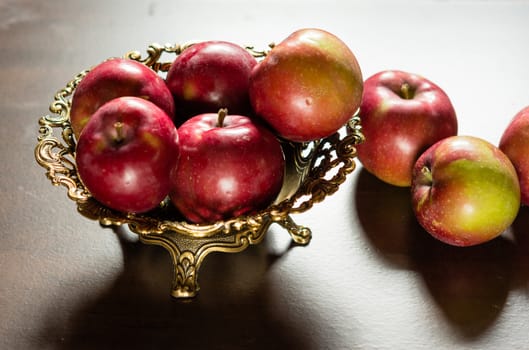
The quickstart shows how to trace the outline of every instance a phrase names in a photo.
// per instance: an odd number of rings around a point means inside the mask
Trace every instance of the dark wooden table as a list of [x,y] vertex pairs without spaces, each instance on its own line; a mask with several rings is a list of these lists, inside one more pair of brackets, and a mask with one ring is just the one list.
[[238,254],[215,254],[208,257],[200,272],[201,291],[196,298],[184,302],[170,297],[172,270],[169,254],[159,247],[143,245],[126,229],[111,230],[78,214],[64,187],[53,187],[34,157],[39,117],[47,113],[54,96],[75,74],[111,56],[120,56],[131,50],[145,50],[150,43],[179,43],[196,39],[222,39],[263,48],[302,27],[323,27],[341,37],[357,55],[365,77],[384,69],[401,69],[419,73],[438,83],[449,95],[458,113],[460,134],[471,134],[497,143],[505,126],[518,110],[529,104],[529,2],[519,1],[251,1],[62,1],[0,0],[0,156],[2,166],[0,180],[0,349],[158,349],[189,348],[395,349],[529,349],[529,210],[524,207],[514,225],[499,238],[487,244],[469,249],[452,248],[434,240],[416,224],[410,209],[408,189],[386,186],[358,167],[336,194],[294,220],[313,229],[313,238],[309,246],[289,248],[289,238],[281,228],[273,226],[263,243]]

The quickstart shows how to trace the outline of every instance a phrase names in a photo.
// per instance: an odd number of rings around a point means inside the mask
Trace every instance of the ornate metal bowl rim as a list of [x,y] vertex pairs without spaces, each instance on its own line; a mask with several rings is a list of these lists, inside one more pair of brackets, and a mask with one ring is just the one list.
[[[167,213],[172,209],[166,200],[159,208],[146,214],[130,214],[113,211],[94,200],[78,176],[75,161],[75,149],[76,143],[69,121],[71,99],[76,87],[90,69],[86,69],[78,74],[56,93],[48,110],[53,114],[46,114],[39,119],[40,126],[35,154],[36,162],[46,169],[46,175],[54,185],[66,187],[69,198],[76,202],[78,211],[86,217],[98,221],[104,226],[116,226],[127,225],[132,232],[138,234],[141,242],[163,246],[171,255],[174,266],[174,275],[171,295],[183,298],[195,296],[199,289],[197,278],[199,268],[206,255],[212,252],[240,252],[250,245],[260,243],[271,224],[276,223],[285,228],[296,244],[308,244],[311,238],[310,228],[297,225],[291,218],[291,214],[297,214],[307,211],[314,205],[337,191],[348,175],[355,169],[356,145],[363,141],[359,116],[355,116],[338,132],[326,138],[307,143],[284,142],[284,148],[289,155],[289,165],[295,181],[288,186],[284,185],[284,190],[275,203],[260,212],[210,224],[191,224],[182,220],[176,220]],[[191,42],[181,45],[161,45],[154,43],[149,46],[145,57],[138,51],[129,51],[123,57],[141,62],[161,75],[166,74],[175,56],[196,42]],[[258,59],[265,57],[268,51],[258,51],[246,45],[247,50]],[[164,55],[173,55],[172,60],[164,61]],[[53,133],[57,128],[60,132],[60,137]]]

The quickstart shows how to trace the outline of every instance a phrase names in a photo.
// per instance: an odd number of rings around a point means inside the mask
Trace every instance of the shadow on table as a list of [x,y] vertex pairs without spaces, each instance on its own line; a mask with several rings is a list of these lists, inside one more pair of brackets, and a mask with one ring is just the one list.
[[47,334],[41,337],[57,343],[52,348],[71,349],[222,349],[250,348],[255,349],[303,349],[308,348],[292,323],[288,324],[278,309],[280,302],[274,299],[273,285],[265,279],[266,270],[281,256],[270,254],[265,243],[236,254],[211,254],[201,268],[199,278],[201,289],[197,297],[187,300],[173,299],[170,294],[172,275],[172,265],[168,252],[157,246],[144,245],[129,238],[133,235],[120,228],[115,230],[123,247],[124,263],[123,272],[107,290],[90,302],[81,305],[68,324],[60,324],[49,315],[50,322],[42,332]]
[[374,177],[362,168],[359,172],[354,193],[354,198],[358,218],[366,237],[376,250],[385,263],[394,267],[416,271],[420,274],[433,300],[443,313],[451,325],[463,336],[469,338],[478,337],[490,327],[501,313],[511,289],[527,284],[529,264],[529,214],[527,208],[521,208],[520,214],[512,227],[515,238],[515,242],[502,236],[488,243],[472,247],[461,248],[448,245],[434,239],[416,221],[411,205],[410,189],[397,187],[386,184]]

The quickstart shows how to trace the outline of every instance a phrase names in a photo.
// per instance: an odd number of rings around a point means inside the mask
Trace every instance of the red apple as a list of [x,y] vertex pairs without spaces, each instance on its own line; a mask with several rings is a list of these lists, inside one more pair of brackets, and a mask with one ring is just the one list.
[[344,42],[331,33],[318,29],[302,29],[293,33],[272,49],[266,57],[254,68],[250,80],[250,100],[256,113],[269,123],[281,137],[292,141],[303,142],[326,137],[336,132],[356,113],[361,101],[363,82],[360,68],[354,55]]
[[482,139],[470,136],[454,136],[439,141],[425,151],[418,159],[413,170],[413,180],[411,188],[413,208],[420,225],[434,237],[446,243],[457,246],[469,246],[484,243],[498,236],[511,225],[517,215],[520,205],[520,189],[516,172],[508,157],[497,147]]
[[167,84],[174,97],[178,112],[178,120],[183,122],[192,116],[204,113],[215,113],[221,108],[226,108],[233,114],[245,114],[251,111],[248,94],[249,79],[252,68],[257,64],[256,60],[247,50],[236,44],[224,41],[207,41],[195,44],[184,50],[173,62],[166,78]]
[[174,102],[170,92],[161,76],[142,63],[130,59],[112,58],[99,64],[90,70],[77,86],[73,95],[70,116],[71,126],[77,139],[90,118],[99,107],[114,98],[124,96],[137,96],[150,101],[165,111],[172,119],[174,115]]
[[181,156],[171,175],[172,187],[170,197],[176,208],[190,221],[196,223],[206,223],[251,213],[267,207],[277,196],[282,186],[285,169],[285,160],[280,142],[270,130],[247,117],[238,115],[226,115],[225,109],[215,113],[209,113],[192,117],[178,128]]
[[422,152],[439,140],[457,134],[458,125],[455,111],[447,94],[438,86],[420,75],[394,70],[378,72],[364,81],[364,93],[360,109],[360,113],[365,142],[357,146],[359,160],[368,171],[383,181],[392,185],[406,187],[411,185],[413,165]]
[[178,158],[178,133],[171,119],[163,110],[147,100],[136,97],[121,97],[112,100],[100,107],[89,120],[80,136],[76,150],[76,163],[80,179],[95,199],[108,207],[122,212],[141,213],[156,208],[167,196],[170,189],[170,172]]
[[518,112],[511,121],[505,130],[500,140],[499,147],[509,158],[513,164],[517,172],[519,178],[521,190],[521,202],[525,205],[529,205],[529,105]]

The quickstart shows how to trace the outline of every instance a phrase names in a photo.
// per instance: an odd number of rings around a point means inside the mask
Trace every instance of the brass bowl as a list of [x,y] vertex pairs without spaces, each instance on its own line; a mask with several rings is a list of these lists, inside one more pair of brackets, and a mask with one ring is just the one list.
[[[138,235],[142,243],[160,245],[169,252],[173,261],[174,273],[171,295],[177,298],[194,297],[198,291],[198,270],[207,255],[212,252],[239,252],[262,241],[271,224],[277,223],[286,230],[295,244],[306,245],[311,241],[311,230],[294,222],[290,215],[307,211],[316,203],[323,201],[325,197],[336,192],[347,176],[355,169],[356,145],[363,141],[359,116],[353,116],[343,128],[329,137],[306,143],[283,142],[287,166],[283,187],[275,202],[266,209],[254,214],[208,224],[192,224],[184,221],[166,199],[157,209],[145,214],[130,214],[114,211],[98,203],[80,181],[77,171],[75,159],[76,142],[70,124],[69,115],[72,95],[76,87],[90,69],[78,74],[62,89],[57,92],[49,108],[51,113],[39,118],[39,133],[35,153],[36,161],[44,168],[53,185],[61,185],[67,188],[68,197],[76,202],[78,211],[86,217],[98,221],[104,226],[128,225],[129,229]],[[128,52],[124,57],[141,62],[163,76],[169,69],[174,57],[169,61],[161,61],[164,55],[176,56],[193,43],[182,45],[166,45],[150,44],[145,58],[137,51]],[[245,48],[258,59],[265,57],[268,51],[257,51],[250,47]]]

